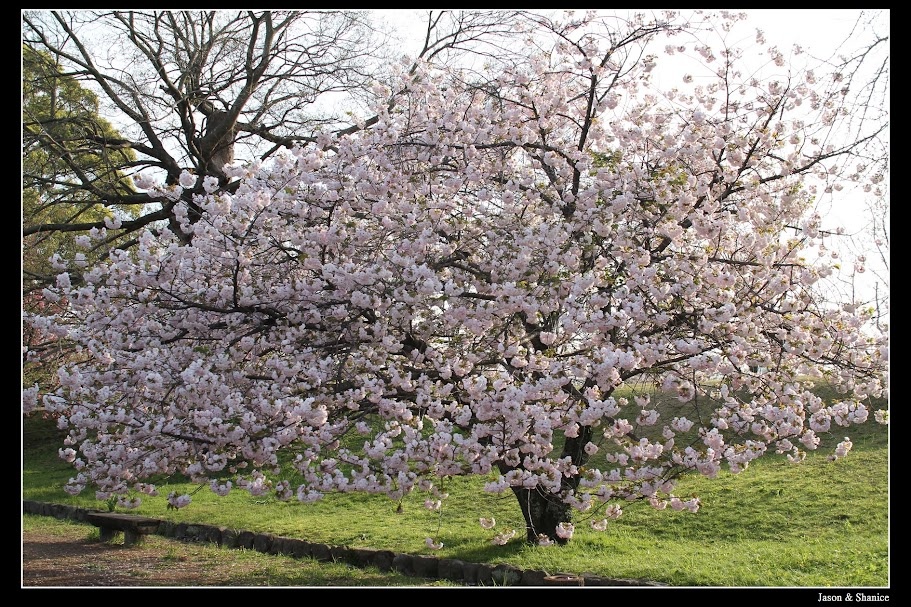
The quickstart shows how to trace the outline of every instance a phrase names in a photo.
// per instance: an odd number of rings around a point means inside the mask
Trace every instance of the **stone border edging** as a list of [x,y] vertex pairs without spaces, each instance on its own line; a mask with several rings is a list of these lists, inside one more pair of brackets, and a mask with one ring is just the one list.
[[[155,534],[177,540],[211,543],[228,548],[241,548],[255,550],[262,553],[298,558],[310,558],[325,562],[342,562],[361,568],[373,566],[382,571],[393,571],[410,576],[431,579],[443,579],[470,586],[550,586],[556,584],[547,577],[558,577],[539,570],[523,570],[508,564],[491,565],[465,562],[460,560],[424,555],[414,555],[383,550],[312,543],[304,540],[248,531],[238,531],[220,526],[162,520]],[[60,504],[23,500],[23,513],[86,522],[87,513],[103,511]],[[608,578],[587,574],[572,576],[560,574],[561,578],[574,579],[576,583],[556,585],[593,586],[666,586],[658,583],[638,580]]]

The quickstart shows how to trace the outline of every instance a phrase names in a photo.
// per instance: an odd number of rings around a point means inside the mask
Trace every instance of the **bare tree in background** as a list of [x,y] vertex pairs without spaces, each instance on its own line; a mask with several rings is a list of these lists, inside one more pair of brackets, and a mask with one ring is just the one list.
[[[245,146],[262,157],[309,137],[329,118],[314,106],[325,95],[362,87],[368,82],[378,50],[363,13],[338,11],[292,12],[49,11],[23,13],[23,43],[49,54],[73,77],[101,95],[103,115],[116,122],[123,139],[86,140],[86,145],[135,151],[136,160],[123,168],[129,175],[152,169],[165,174],[165,182],[174,185],[183,169],[224,178],[223,163],[233,159],[235,146]],[[110,189],[73,166],[68,191],[94,194],[85,204],[125,209],[141,207],[134,220],[124,221],[120,233],[136,231],[156,221],[169,219],[175,202]],[[32,225],[25,216],[24,233],[88,230],[101,224],[77,223]],[[60,199],[46,203],[72,204],[73,197],[60,187]]]
[[[48,54],[70,75],[101,96],[101,114],[115,124],[123,138],[86,136],[85,145],[109,150],[133,150],[137,159],[120,168],[127,176],[154,169],[167,184],[176,184],[182,171],[188,169],[199,175],[216,175],[226,185],[223,165],[235,159],[266,159],[281,149],[316,141],[321,130],[346,130],[353,132],[373,122],[355,120],[343,113],[339,100],[365,98],[390,61],[389,55],[411,52],[413,57],[449,62],[472,47],[489,59],[505,55],[505,45],[483,48],[482,41],[516,33],[510,24],[520,18],[520,13],[482,11],[429,13],[422,49],[395,48],[371,22],[371,13],[362,11],[25,11],[22,18],[23,44]],[[168,221],[171,229],[181,233],[172,211],[177,202],[138,192],[116,191],[73,165],[67,184],[58,184],[56,199],[44,204],[96,206],[133,211],[98,245],[100,249],[156,222]],[[23,217],[23,235],[82,232],[105,226],[102,222],[76,221],[61,223],[34,222]],[[193,191],[185,191],[182,199],[192,204]],[[53,153],[54,141],[40,141]]]

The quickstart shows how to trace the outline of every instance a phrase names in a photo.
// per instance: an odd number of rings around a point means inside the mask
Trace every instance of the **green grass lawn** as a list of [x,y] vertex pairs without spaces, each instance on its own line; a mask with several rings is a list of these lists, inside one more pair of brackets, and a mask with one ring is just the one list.
[[[193,492],[196,486],[175,484],[160,488],[162,497],[145,498],[137,513],[177,521],[208,523],[325,543],[416,553],[430,553],[423,540],[430,535],[445,545],[435,556],[495,564],[507,563],[524,568],[656,581],[676,586],[747,587],[888,587],[890,583],[889,534],[889,427],[871,423],[834,433],[821,448],[797,466],[777,457],[755,462],[742,474],[722,473],[714,480],[693,476],[680,481],[677,495],[699,494],[703,507],[696,513],[653,510],[648,504],[628,503],[621,518],[611,523],[606,532],[594,532],[580,519],[574,539],[565,547],[534,547],[524,544],[521,515],[513,495],[491,496],[480,489],[486,479],[464,478],[450,480],[445,488],[450,495],[440,513],[424,509],[422,495],[409,495],[402,503],[402,512],[397,512],[397,504],[382,496],[332,495],[311,505],[236,492],[222,498],[205,488],[193,494],[193,504],[179,511],[166,509],[167,491]],[[23,499],[62,503],[94,508],[107,508],[88,491],[74,498],[62,491],[62,486],[75,472],[55,455],[61,440],[51,421],[31,415],[23,423]],[[479,527],[478,517],[495,515],[499,526],[519,528],[516,538],[503,547],[490,544],[492,533]],[[829,462],[826,457],[843,435],[850,435],[855,447],[847,458]]]

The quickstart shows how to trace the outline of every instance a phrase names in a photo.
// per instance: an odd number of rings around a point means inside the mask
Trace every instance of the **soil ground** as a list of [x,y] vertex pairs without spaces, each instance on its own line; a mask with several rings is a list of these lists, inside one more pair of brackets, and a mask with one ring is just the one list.
[[121,535],[111,542],[100,541],[94,528],[87,525],[65,525],[49,524],[46,530],[32,525],[23,529],[21,588],[151,587],[222,587],[303,586],[333,588],[343,586],[428,586],[443,585],[438,581],[410,578],[390,572],[355,570],[341,564],[323,563],[274,555],[265,555],[252,551],[226,549],[215,546],[180,541],[155,535],[149,536],[139,545],[128,547],[123,545]]
[[[232,579],[246,578],[242,571],[235,570],[237,563],[223,562],[221,567],[213,567],[212,548],[155,537],[147,538],[141,546],[126,547],[121,544],[104,542],[89,538],[89,530],[73,526],[70,530],[39,531],[29,530],[23,532],[22,547],[22,586],[60,587],[135,586],[217,586],[232,585]],[[231,561],[229,552],[222,550],[221,555]]]

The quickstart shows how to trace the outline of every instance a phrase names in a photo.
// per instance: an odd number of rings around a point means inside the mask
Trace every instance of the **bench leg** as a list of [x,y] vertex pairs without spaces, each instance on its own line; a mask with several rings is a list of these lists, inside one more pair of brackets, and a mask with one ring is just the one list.
[[101,541],[106,542],[110,541],[116,536],[117,530],[110,528],[100,527],[100,537]]
[[144,535],[133,531],[124,531],[124,546],[127,547],[135,545],[141,545],[143,540]]

